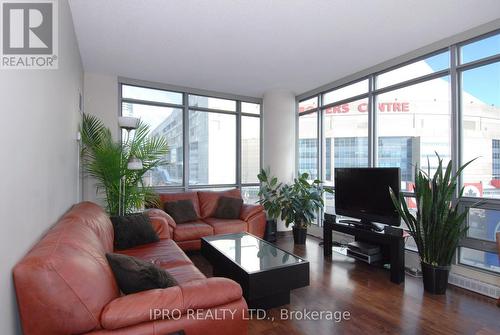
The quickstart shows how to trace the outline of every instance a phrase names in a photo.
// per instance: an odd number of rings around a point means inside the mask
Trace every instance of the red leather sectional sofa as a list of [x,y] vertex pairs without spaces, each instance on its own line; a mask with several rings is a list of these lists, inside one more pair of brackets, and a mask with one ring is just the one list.
[[[96,335],[114,334],[131,335],[166,335],[183,329],[187,335],[247,334],[247,305],[242,295],[241,287],[235,282],[226,278],[207,278],[199,271],[171,237],[171,230],[187,250],[199,246],[196,238],[202,234],[242,229],[250,224],[253,232],[256,214],[244,214],[248,221],[227,222],[232,228],[225,230],[217,222],[207,219],[211,207],[204,201],[200,216],[206,220],[182,226],[171,222],[165,214],[158,210],[148,211],[151,221],[160,238],[159,242],[140,246],[119,252],[153,262],[167,270],[180,285],[163,289],[150,290],[122,296],[104,254],[113,252],[113,229],[111,221],[101,207],[88,201],[73,206],[28,253],[15,267],[13,273],[21,321],[25,335],[91,334]],[[151,315],[155,315],[155,309],[171,313],[169,319],[158,315],[151,320]],[[195,318],[196,313],[206,314],[206,318]]]
[[[160,194],[162,202],[183,199],[191,199],[198,215],[198,220],[177,225],[172,218],[161,209],[150,209],[146,211],[161,241],[121,251],[113,251],[114,232],[111,221],[101,207],[88,201],[73,206],[28,253],[15,267],[13,273],[21,321],[24,335],[54,335],[79,334],[166,335],[183,329],[187,335],[247,334],[247,305],[242,295],[241,287],[235,282],[226,278],[206,278],[193,264],[181,249],[192,250],[200,248],[200,236],[246,231],[261,237],[265,234],[265,215],[261,205],[243,205],[239,219],[229,220],[212,218],[220,196],[241,197],[240,191],[235,189],[223,192],[195,192]],[[122,296],[105,256],[108,252],[116,252],[137,257],[154,263],[162,267],[175,277],[179,285],[170,288],[153,290]],[[173,314],[155,317],[156,310]],[[206,314],[205,318],[194,318],[195,313]]]
[[232,220],[228,219],[221,219],[212,217],[216,209],[218,201],[221,196],[239,198],[241,198],[241,192],[237,188],[221,192],[207,191],[187,192],[179,193],[166,193],[160,194],[161,203],[187,199],[192,201],[194,207],[198,217],[196,221],[178,224],[162,210],[154,209],[147,210],[153,215],[163,217],[168,221],[170,232],[174,240],[183,250],[198,250],[201,246],[200,238],[205,236],[241,232],[248,232],[263,239],[265,230],[266,218],[264,208],[260,205],[243,204],[239,219]]

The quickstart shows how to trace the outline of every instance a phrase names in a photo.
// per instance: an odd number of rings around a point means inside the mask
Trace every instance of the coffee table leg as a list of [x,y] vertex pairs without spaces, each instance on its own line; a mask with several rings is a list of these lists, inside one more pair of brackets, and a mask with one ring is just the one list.
[[330,221],[328,220],[324,220],[323,225],[323,248],[324,256],[331,256],[332,254],[332,238],[333,240],[332,233],[332,225]]
[[290,303],[290,291],[280,292],[275,294],[255,299],[247,299],[247,302],[250,309],[268,309],[281,306],[286,305]]

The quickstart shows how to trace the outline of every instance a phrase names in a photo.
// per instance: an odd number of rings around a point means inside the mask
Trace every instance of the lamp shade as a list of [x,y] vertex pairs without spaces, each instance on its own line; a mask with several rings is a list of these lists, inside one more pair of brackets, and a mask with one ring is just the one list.
[[118,123],[120,128],[128,130],[132,130],[137,128],[139,124],[139,118],[133,117],[122,116],[118,118]]
[[131,157],[128,162],[127,167],[128,170],[139,170],[143,169],[143,165],[141,160],[135,157]]

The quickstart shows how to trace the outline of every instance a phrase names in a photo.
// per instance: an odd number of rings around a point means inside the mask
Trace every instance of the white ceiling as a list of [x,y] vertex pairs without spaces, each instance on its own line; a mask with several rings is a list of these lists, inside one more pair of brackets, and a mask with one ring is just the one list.
[[298,94],[356,72],[500,17],[500,0],[254,0],[70,0],[75,27],[85,71],[104,73],[183,86],[258,97],[269,89],[286,89]]

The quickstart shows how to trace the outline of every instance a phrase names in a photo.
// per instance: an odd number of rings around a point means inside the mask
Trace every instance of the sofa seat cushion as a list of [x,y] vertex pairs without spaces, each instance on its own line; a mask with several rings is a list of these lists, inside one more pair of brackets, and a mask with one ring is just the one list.
[[186,241],[200,239],[201,237],[213,235],[214,231],[212,227],[206,223],[202,221],[194,221],[190,222],[184,223],[177,225],[174,231],[174,241]]
[[235,233],[247,231],[247,222],[237,219],[227,219],[211,218],[207,218],[203,220],[214,229],[214,235],[221,234]]
[[168,268],[168,273],[180,284],[186,283],[192,281],[202,279],[206,279],[205,275],[203,275],[194,265],[190,264],[188,265],[183,265],[175,267]]
[[165,269],[173,267],[192,264],[191,260],[186,255],[177,245],[172,239],[161,239],[159,242],[135,247],[130,249],[114,252],[135,257],[149,262],[153,262]]

